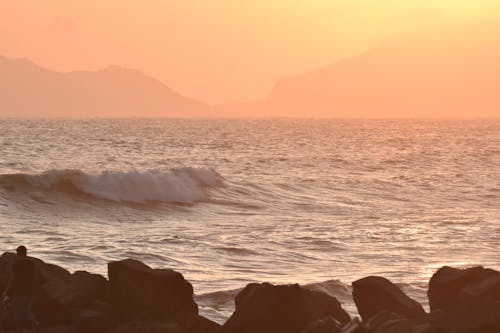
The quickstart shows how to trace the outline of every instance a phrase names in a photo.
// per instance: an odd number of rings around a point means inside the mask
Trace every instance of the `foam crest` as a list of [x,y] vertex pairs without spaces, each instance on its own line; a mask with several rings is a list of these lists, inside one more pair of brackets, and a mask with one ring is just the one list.
[[15,181],[20,185],[28,185],[44,190],[67,192],[78,192],[98,198],[120,202],[140,203],[155,202],[182,203],[193,203],[207,199],[208,195],[207,190],[212,187],[222,186],[222,177],[215,170],[207,168],[193,168],[187,167],[163,171],[159,170],[137,171],[105,171],[98,173],[88,173],[78,170],[52,170],[32,175],[25,174],[13,175],[3,175],[3,178],[10,176],[11,183]]

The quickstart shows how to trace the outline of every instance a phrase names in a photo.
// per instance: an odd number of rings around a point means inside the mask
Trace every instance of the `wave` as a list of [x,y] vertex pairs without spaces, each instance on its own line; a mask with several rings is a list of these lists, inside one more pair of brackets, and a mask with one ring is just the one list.
[[223,177],[214,170],[209,168],[196,168],[186,167],[167,170],[131,171],[104,171],[90,174],[80,170],[51,170],[38,174],[6,174],[0,175],[0,186],[7,190],[18,191],[35,189],[39,191],[63,193],[73,195],[84,195],[99,199],[110,200],[116,202],[141,203],[155,202],[176,203],[183,203],[190,204],[208,199],[208,189],[223,185]]

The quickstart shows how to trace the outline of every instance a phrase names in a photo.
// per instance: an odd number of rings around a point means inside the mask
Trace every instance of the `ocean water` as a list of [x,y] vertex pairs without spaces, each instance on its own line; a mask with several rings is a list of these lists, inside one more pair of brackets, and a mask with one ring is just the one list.
[[181,272],[193,285],[203,314],[220,321],[231,314],[234,294],[249,282],[300,283],[324,290],[338,297],[352,313],[355,309],[349,296],[351,281],[370,275],[382,275],[398,283],[412,296],[424,303],[428,279],[436,269],[444,265],[461,267],[479,264],[500,270],[500,121],[321,120],[24,120],[2,119],[0,123],[0,251],[11,251],[21,243],[27,245],[33,255],[72,270],[84,270],[105,274],[107,261],[134,257],[154,267],[172,268]]

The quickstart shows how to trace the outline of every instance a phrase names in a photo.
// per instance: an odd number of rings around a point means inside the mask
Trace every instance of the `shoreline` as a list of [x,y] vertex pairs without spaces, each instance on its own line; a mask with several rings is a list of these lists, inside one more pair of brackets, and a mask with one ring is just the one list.
[[[108,263],[108,277],[83,271],[70,272],[61,267],[30,257],[44,277],[43,288],[34,305],[34,311],[42,326],[42,332],[99,332],[122,333],[128,332],[231,333],[259,332],[308,333],[330,332],[341,333],[393,333],[414,332],[431,333],[438,329],[445,333],[500,332],[500,272],[480,267],[461,269],[443,267],[436,271],[428,284],[429,310],[408,296],[395,284],[383,277],[366,277],[353,282],[344,292],[351,290],[359,317],[347,312],[345,305],[338,301],[340,294],[326,293],[321,283],[302,286],[297,284],[275,285],[268,283],[251,283],[236,290],[194,295],[192,284],[180,273],[169,269],[153,269],[138,260],[128,259]],[[217,299],[217,294],[227,301],[234,299],[236,304],[234,311],[225,322],[216,322],[200,315],[203,299],[209,295]],[[0,288],[4,289],[13,262],[18,259],[16,254],[4,253],[0,258]],[[460,329],[471,326],[469,331]],[[331,279],[332,284],[340,282]]]

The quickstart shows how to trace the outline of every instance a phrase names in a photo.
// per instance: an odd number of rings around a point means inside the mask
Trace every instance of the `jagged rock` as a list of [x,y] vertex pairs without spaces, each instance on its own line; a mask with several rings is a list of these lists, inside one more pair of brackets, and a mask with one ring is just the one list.
[[426,315],[423,307],[417,302],[409,297],[398,287],[387,279],[382,277],[374,276],[369,276],[352,283],[353,289],[353,297],[359,313],[365,321],[379,312],[384,310],[398,314],[406,318],[412,318]]
[[500,272],[490,269],[486,269],[482,267],[476,267],[465,269],[458,269],[445,266],[439,269],[431,278],[429,284],[428,294],[430,309],[432,311],[445,308],[470,299],[477,298],[487,298],[500,300]]
[[107,333],[186,333],[179,324],[175,322],[133,322],[131,323],[127,323],[106,332]]
[[[56,265],[48,264],[39,259],[32,257],[28,257],[35,265],[36,269],[41,273],[45,280],[45,284],[52,283],[56,284],[57,283],[64,284],[66,280],[70,278],[71,273],[65,269]],[[13,263],[19,259],[18,254],[6,252],[0,256],[0,287],[2,291],[5,288],[10,276]]]
[[433,332],[452,333],[500,333],[500,302],[481,299],[474,299],[466,301],[454,306],[445,308],[447,310],[437,310],[432,313],[430,320]]
[[222,327],[221,325],[202,316],[198,316],[190,321],[185,327],[186,333],[215,333],[220,331]]
[[[454,306],[448,307],[444,310],[437,310],[426,316],[417,318],[405,319],[399,319],[394,316],[393,318],[389,315],[381,320],[381,324],[371,325],[369,320],[363,324],[367,333],[500,333],[500,302],[490,301],[486,300],[474,299]],[[379,316],[383,313],[379,313]]]
[[196,304],[193,299],[193,289],[191,284],[178,272],[168,269],[153,269],[138,260],[129,259],[120,261],[112,262],[108,263],[108,274],[110,286],[110,295],[112,303],[122,316],[128,317],[146,312],[150,312],[159,317],[170,318],[182,321],[186,321],[198,315],[198,309]]
[[354,317],[349,323],[342,327],[340,333],[367,333],[364,328],[359,318],[360,317]]
[[222,332],[227,333],[292,333],[299,332],[309,323],[327,316],[332,316],[340,322],[345,323],[349,322],[350,317],[342,308],[337,299],[324,293],[308,290],[297,285],[280,285],[276,286],[268,283],[259,284],[255,283],[246,286],[235,298],[236,310],[223,326]]
[[43,328],[42,332],[45,333],[76,333],[76,332],[72,326],[66,325],[60,325],[58,326],[52,326]]
[[362,326],[366,332],[374,332],[379,328],[385,325],[405,319],[405,318],[400,315],[387,311],[383,310],[378,313],[367,320],[364,321]]
[[[36,269],[40,272],[43,279],[42,289],[36,298],[33,305],[33,309],[38,320],[44,325],[49,325],[60,324],[69,322],[71,313],[80,309],[97,299],[104,299],[107,294],[107,282],[105,278],[99,275],[85,272],[77,272],[73,274],[61,267],[46,263],[36,258],[28,257],[35,265]],[[17,254],[9,253],[4,253],[0,258],[0,288],[4,288],[10,275],[12,265],[18,258]]]
[[72,315],[72,322],[76,332],[79,333],[96,333],[103,332],[111,328],[117,324],[116,320],[115,320],[111,306],[109,304],[97,301],[96,301],[85,309],[78,312]]
[[366,331],[368,333],[449,333],[433,329],[430,324],[427,318],[422,317],[420,318],[415,318],[395,320],[385,322],[374,330]]
[[328,317],[322,318],[308,324],[302,329],[301,333],[340,333],[342,324],[333,317],[329,316]]
[[[428,315],[415,318],[405,318],[401,315],[386,311],[382,311],[362,323],[362,329],[351,333],[443,333],[443,332],[432,330]],[[340,333],[346,333],[345,331]]]
[[52,297],[56,299],[69,309],[81,309],[95,300],[106,301],[108,300],[108,281],[103,276],[96,274],[92,274],[85,271],[77,271],[68,277],[63,284],[59,285],[50,282],[46,284],[45,288]]

